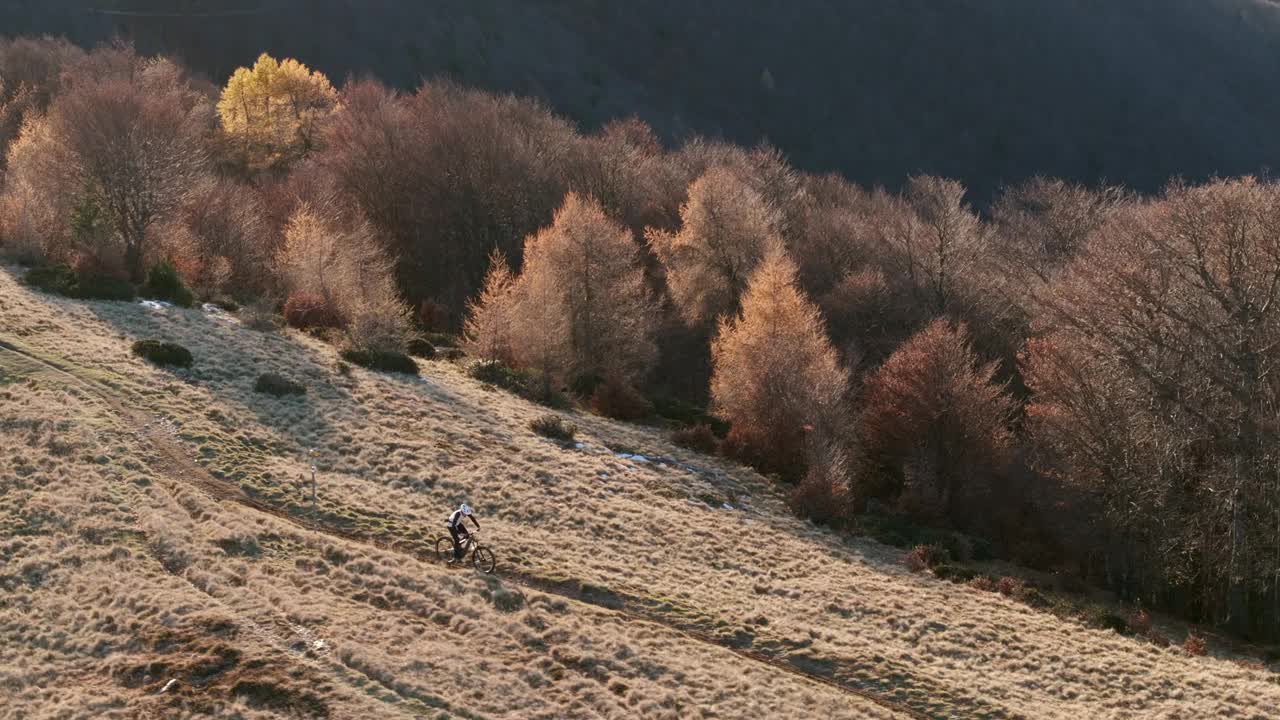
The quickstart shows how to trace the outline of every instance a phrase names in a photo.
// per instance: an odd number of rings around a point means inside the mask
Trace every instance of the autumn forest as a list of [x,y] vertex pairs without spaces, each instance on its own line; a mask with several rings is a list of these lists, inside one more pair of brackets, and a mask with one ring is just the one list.
[[129,297],[149,289],[178,301],[220,303],[269,322],[274,318],[385,363],[455,335],[478,374],[548,405],[576,404],[612,418],[670,426],[677,442],[752,465],[785,487],[796,515],[832,527],[853,527],[870,515],[962,531],[1006,559],[1108,588],[1133,605],[1166,610],[1258,640],[1280,640],[1280,302],[1280,183],[1242,176],[1189,185],[1174,179],[1157,195],[1040,177],[1000,189],[991,204],[975,208],[960,181],[921,174],[892,191],[796,170],[780,150],[697,137],[672,145],[637,118],[620,117],[587,133],[540,102],[433,79],[406,93],[364,76],[336,83],[298,60],[261,56],[227,77],[210,80],[165,57],[147,57],[120,43],[85,50],[60,39],[0,40],[0,256],[28,267],[29,281],[77,297]]

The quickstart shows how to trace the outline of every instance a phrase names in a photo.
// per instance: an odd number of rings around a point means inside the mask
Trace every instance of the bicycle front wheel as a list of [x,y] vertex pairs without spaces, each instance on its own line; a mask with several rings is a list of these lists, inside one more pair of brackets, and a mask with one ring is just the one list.
[[493,552],[487,548],[481,547],[477,547],[473,553],[473,564],[475,568],[487,574],[493,573],[496,565],[496,560]]
[[453,559],[454,555],[454,551],[452,539],[448,537],[439,537],[436,542],[436,552],[438,559],[442,562],[446,562]]

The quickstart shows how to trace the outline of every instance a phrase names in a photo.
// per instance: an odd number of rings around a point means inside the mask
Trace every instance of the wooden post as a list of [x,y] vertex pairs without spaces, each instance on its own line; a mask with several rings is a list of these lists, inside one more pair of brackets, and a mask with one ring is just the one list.
[[316,512],[317,502],[316,470],[315,459],[316,451],[311,448],[310,453],[312,459],[311,468],[311,498],[313,514]]

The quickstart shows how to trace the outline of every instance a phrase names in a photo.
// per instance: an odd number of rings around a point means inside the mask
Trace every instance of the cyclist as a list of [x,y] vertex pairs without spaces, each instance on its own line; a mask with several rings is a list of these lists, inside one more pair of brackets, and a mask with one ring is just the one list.
[[453,542],[454,558],[450,563],[459,561],[463,555],[462,543],[469,538],[470,534],[464,526],[464,519],[469,518],[477,530],[481,527],[475,517],[473,509],[464,502],[448,516],[446,523]]

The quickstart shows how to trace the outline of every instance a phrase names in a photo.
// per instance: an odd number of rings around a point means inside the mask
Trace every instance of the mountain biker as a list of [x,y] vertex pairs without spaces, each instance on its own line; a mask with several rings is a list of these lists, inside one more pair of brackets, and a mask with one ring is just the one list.
[[454,550],[454,559],[450,563],[459,561],[463,555],[462,543],[471,536],[464,525],[464,519],[468,517],[478,530],[480,526],[472,508],[464,502],[447,517],[446,525],[452,538]]

